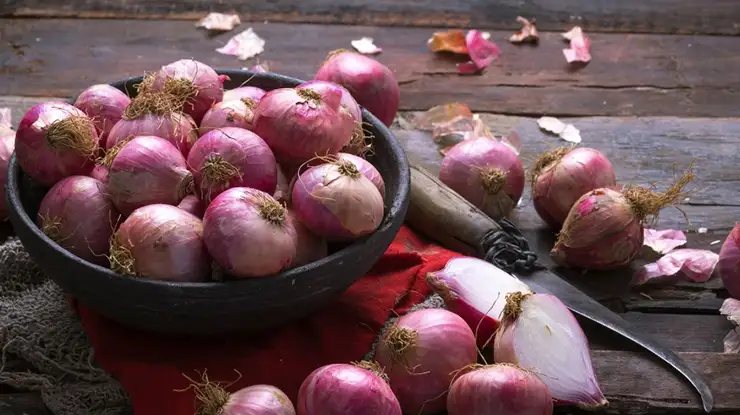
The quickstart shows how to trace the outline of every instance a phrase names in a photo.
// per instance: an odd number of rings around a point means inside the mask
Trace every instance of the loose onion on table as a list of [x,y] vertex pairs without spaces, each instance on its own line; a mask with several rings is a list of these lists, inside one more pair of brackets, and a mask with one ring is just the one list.
[[557,404],[572,405],[591,409],[608,404],[599,386],[592,365],[588,342],[582,330],[574,316],[560,300],[553,296],[545,294],[530,294],[514,293],[507,296],[503,324],[496,336],[494,343],[494,358],[497,363],[506,363],[515,364],[534,373],[546,384]]
[[226,127],[235,127],[247,129],[251,129],[254,116],[254,108],[256,105],[253,101],[245,99],[241,100],[224,101],[216,103],[212,108],[208,110],[200,123],[199,132],[202,135],[213,130]]
[[74,106],[81,110],[92,119],[97,129],[99,136],[99,148],[105,148],[108,135],[110,131],[113,127],[123,116],[125,108],[130,104],[131,100],[126,94],[111,85],[105,84],[98,84],[87,88],[76,98]]
[[121,225],[111,240],[109,259],[112,270],[122,275],[180,282],[194,282],[207,280],[210,276],[210,262],[203,240],[203,224],[199,218],[174,206],[162,204],[151,204],[135,210]]
[[287,214],[287,209],[268,194],[260,190],[241,187],[235,187],[225,191],[215,198],[207,208],[203,219],[204,229],[204,239],[209,252],[217,263],[227,272],[236,278],[260,277],[273,275],[287,268],[295,260],[297,239],[295,227],[291,216]]
[[207,204],[222,192],[233,187],[249,187],[266,192],[271,195],[275,192],[277,184],[277,165],[274,155],[264,140],[251,131],[245,129],[232,127],[225,127],[205,134],[196,142],[187,158],[187,164],[193,174],[197,193],[200,199]]
[[391,387],[399,401],[404,412],[421,415],[438,413],[446,408],[446,394],[456,372],[476,362],[477,352],[475,337],[465,321],[454,313],[441,309],[427,309],[411,312],[399,318],[384,334],[377,345],[375,358],[388,374]]
[[724,242],[720,251],[717,267],[725,289],[729,292],[730,296],[736,299],[740,299],[740,222],[734,226],[734,227]]
[[581,196],[571,208],[550,254],[554,262],[559,265],[594,270],[608,270],[628,265],[641,251],[644,239],[643,222],[649,218],[655,217],[661,209],[676,202],[685,196],[683,188],[693,180],[694,175],[691,168],[664,193],[637,186],[629,186],[620,191],[607,188],[595,189]]
[[0,221],[5,221],[7,219],[6,195],[5,197],[6,186],[4,185],[7,181],[8,167],[9,161],[15,148],[15,132],[10,127],[0,124],[0,183],[4,183],[0,186]]
[[539,216],[554,230],[559,230],[566,218],[571,208],[580,197],[589,191],[599,188],[610,188],[616,186],[616,179],[613,166],[604,154],[595,149],[582,147],[583,148],[561,148],[541,154],[534,164],[532,174],[532,196],[534,207]]
[[346,160],[337,160],[308,169],[298,177],[292,188],[291,205],[300,221],[313,233],[330,241],[349,241],[374,232],[382,222],[384,213],[383,198],[375,185],[358,170],[355,164]]
[[111,197],[115,205],[125,217],[138,208],[153,204],[162,204],[177,205],[193,188],[193,175],[188,171],[186,161],[180,152],[169,142],[161,138],[153,136],[138,136],[109,151],[106,157],[109,168],[109,179],[108,186]]
[[448,151],[441,163],[439,177],[441,181],[492,218],[498,220],[508,215],[516,206],[524,191],[525,175],[523,165],[516,153],[507,145],[496,140],[485,137],[480,137],[463,141],[457,144]]
[[40,205],[37,220],[37,225],[49,238],[73,254],[90,262],[101,265],[106,265],[111,236],[120,219],[120,215],[115,208],[107,192],[105,185],[92,177],[82,176],[70,176],[56,183],[45,195]]
[[247,99],[253,101],[255,106],[262,98],[266,93],[266,91],[262,89],[257,87],[247,86],[243,86],[229,90],[225,90],[223,96],[222,101],[226,102],[234,100],[240,100]]
[[26,112],[20,123],[16,133],[15,150],[17,160],[24,173],[43,185],[50,186],[64,178],[75,175],[88,175],[94,167],[98,149],[98,134],[93,122],[84,112],[69,104],[58,102],[49,102],[36,105]]
[[537,376],[514,365],[504,364],[497,364],[488,366],[475,365],[471,370],[455,379],[447,397],[447,415],[551,415],[553,410],[552,396],[548,388]]
[[314,78],[316,80],[333,82],[341,85],[349,91],[358,103],[374,115],[386,125],[390,126],[396,115],[400,100],[400,89],[393,73],[389,68],[372,58],[353,52],[342,50],[337,50],[329,54]]
[[476,336],[479,347],[492,346],[493,336],[500,324],[506,301],[506,295],[513,292],[532,293],[531,289],[519,279],[488,262],[473,257],[461,257],[450,259],[442,270],[435,272],[428,273],[426,279],[429,287],[443,298],[448,309],[463,318]]
[[376,363],[364,361],[353,364],[332,364],[320,367],[312,372],[303,382],[300,388],[297,403],[298,415],[401,415],[402,411],[398,401],[387,383],[387,378],[380,367]]

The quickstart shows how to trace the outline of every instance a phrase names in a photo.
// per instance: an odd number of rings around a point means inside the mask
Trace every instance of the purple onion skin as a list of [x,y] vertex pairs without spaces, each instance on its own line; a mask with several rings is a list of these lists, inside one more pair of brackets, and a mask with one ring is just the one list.
[[296,89],[310,89],[317,92],[323,96],[329,96],[333,97],[338,94],[340,97],[339,105],[345,108],[357,122],[362,122],[361,110],[359,105],[348,90],[341,85],[331,82],[316,80],[312,80],[296,87]]
[[220,415],[296,415],[295,409],[292,403],[286,394],[276,387],[268,385],[253,385],[242,389],[232,394],[228,401],[219,414]]
[[[247,187],[263,191],[271,195],[275,193],[277,182],[277,164],[274,156],[268,145],[261,138],[251,131],[240,128],[227,127],[204,134],[196,143],[187,159],[187,164],[193,174],[200,199],[209,203],[222,192],[232,187]],[[227,182],[221,182],[215,183],[206,179],[204,166],[208,158],[216,155],[220,156],[224,160],[239,170],[241,176],[234,176]]]
[[109,172],[107,167],[102,165],[97,165],[91,172],[89,176],[101,182],[107,186],[109,179]]
[[731,296],[736,299],[740,299],[740,223],[737,223],[732,230],[721,247],[717,268],[725,288]]
[[122,214],[126,216],[141,207],[154,204],[166,204],[176,206],[184,198],[188,191],[188,187],[192,181],[192,174],[188,171],[185,159],[175,147],[167,141],[161,138],[152,136],[138,136],[125,144],[120,150],[111,164],[109,171],[109,189],[113,202]]
[[130,250],[134,259],[137,276],[155,279],[180,282],[196,282],[208,280],[210,274],[210,261],[203,240],[203,226],[201,220],[193,215],[174,206],[159,204],[152,204],[137,209],[122,223],[117,233],[117,241]]
[[8,219],[7,214],[5,191],[6,186],[3,184],[7,182],[8,165],[10,158],[15,148],[15,132],[9,128],[2,125],[0,125],[0,184],[0,210],[0,221],[5,221]]
[[51,239],[70,252],[80,258],[99,265],[106,265],[108,261],[106,256],[109,250],[109,242],[120,216],[107,193],[105,185],[98,180],[85,176],[72,176],[61,180],[52,187],[42,200],[37,219],[37,224]]
[[205,211],[205,205],[197,196],[191,195],[186,195],[177,207],[188,212],[201,219]]
[[[16,133],[15,150],[18,163],[22,170],[34,180],[49,187],[64,178],[75,175],[88,175],[95,166],[93,156],[66,149],[55,149],[46,138],[46,132],[52,124],[72,116],[87,117],[84,112],[71,105],[60,102],[49,102],[36,105],[26,112],[20,123]],[[98,135],[92,122],[88,134],[90,141],[98,142]]]
[[253,110],[246,105],[242,100],[234,100],[232,101],[223,101],[215,104],[204,116],[200,124],[199,132],[202,135],[216,129],[231,127],[247,129],[252,129],[253,114]]
[[110,149],[121,142],[135,136],[154,136],[162,138],[168,141],[175,146],[186,157],[197,139],[198,139],[198,131],[195,123],[191,117],[185,114],[177,113],[172,113],[167,115],[162,115],[148,114],[134,120],[129,120],[123,119],[116,124],[110,132],[106,144],[106,149]]
[[235,187],[223,192],[210,203],[204,216],[204,239],[209,252],[217,263],[228,273],[237,278],[246,278],[270,276],[285,270],[293,261],[296,255],[297,234],[290,214],[279,224],[270,223],[262,217],[258,207],[264,202],[278,204],[272,196],[259,190],[241,187]]
[[81,110],[90,117],[91,117],[97,129],[99,136],[99,146],[104,149],[108,134],[115,124],[122,119],[125,108],[130,104],[131,100],[127,95],[111,85],[105,84],[98,84],[90,87],[83,91],[75,101],[74,106]]
[[224,93],[222,101],[225,102],[236,100],[240,100],[246,98],[253,100],[257,104],[262,98],[266,93],[266,91],[260,88],[249,86],[245,86],[229,90],[224,91]]

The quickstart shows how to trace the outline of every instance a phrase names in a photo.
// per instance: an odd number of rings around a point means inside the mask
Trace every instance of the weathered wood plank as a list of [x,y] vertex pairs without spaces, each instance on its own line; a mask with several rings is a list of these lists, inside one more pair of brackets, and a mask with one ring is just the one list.
[[[740,55],[740,43],[729,37],[616,34],[593,34],[592,39],[594,60],[579,71],[569,70],[562,55],[564,44],[557,33],[546,33],[537,48],[514,46],[505,41],[510,32],[493,32],[492,37],[502,47],[503,55],[482,76],[460,76],[455,73],[458,59],[429,52],[425,44],[434,29],[274,24],[251,25],[267,41],[266,50],[259,59],[269,61],[274,71],[306,79],[311,78],[329,50],[349,46],[350,40],[365,36],[373,37],[385,51],[377,57],[396,72],[402,91],[401,109],[418,110],[455,100],[466,102],[476,111],[526,115],[618,115],[735,116],[740,103],[740,73],[723,69],[736,66]],[[0,19],[0,95],[45,96],[73,95],[93,83],[107,82],[157,69],[160,65],[191,56],[217,67],[242,67],[248,64],[214,51],[228,40],[229,34],[211,37],[195,28],[191,22],[171,21],[34,19]]]
[[5,2],[0,15],[30,17],[83,17],[148,19],[160,17],[171,19],[195,19],[210,11],[238,11],[244,20],[304,23],[330,23],[393,26],[455,26],[497,29],[518,29],[515,19],[518,15],[536,17],[538,26],[546,30],[560,30],[566,25],[579,24],[590,30],[629,32],[670,33],[737,34],[740,13],[733,0],[708,0],[700,3],[687,0],[663,0],[646,2],[637,0],[612,1],[608,0],[591,1],[565,0],[558,1],[536,0],[521,2],[506,0],[489,1],[471,0],[444,2],[432,0],[357,0],[345,1],[340,5],[330,0],[316,0],[309,2],[295,0],[251,1],[246,3],[235,0],[222,0],[216,3],[200,0],[167,0],[154,2],[145,0],[84,0],[69,1],[54,0],[10,0]]

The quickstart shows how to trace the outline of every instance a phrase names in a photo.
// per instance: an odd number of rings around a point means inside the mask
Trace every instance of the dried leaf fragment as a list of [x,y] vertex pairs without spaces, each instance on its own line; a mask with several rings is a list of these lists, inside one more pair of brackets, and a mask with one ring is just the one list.
[[479,73],[491,64],[501,53],[500,48],[494,43],[488,40],[483,33],[476,30],[469,30],[465,37],[466,44],[471,61],[466,63],[458,64],[458,71],[462,74],[472,74]]
[[537,120],[539,128],[547,132],[557,135],[564,140],[573,143],[579,143],[583,140],[580,135],[580,131],[572,124],[567,124],[554,117],[542,117]]
[[449,52],[461,54],[468,54],[468,48],[466,42],[466,37],[463,31],[459,30],[451,30],[443,32],[435,32],[427,43],[431,52]]
[[0,108],[0,127],[6,127],[11,128],[12,126],[11,109],[6,107],[2,107],[4,108]]
[[719,259],[719,255],[708,250],[690,249],[677,249],[668,253],[655,262],[644,265],[635,276],[634,285],[640,285],[649,282],[663,282],[666,277],[678,276],[680,274],[684,275],[694,282],[705,282],[711,277]]
[[562,34],[565,40],[569,41],[569,49],[563,49],[564,55],[568,63],[572,63],[576,62],[585,63],[590,62],[591,58],[590,51],[590,41],[583,32],[580,26],[575,26],[569,31]]
[[263,52],[265,44],[265,40],[259,37],[251,27],[236,35],[229,40],[226,45],[215,50],[218,52],[227,55],[237,56],[241,60],[245,60],[253,57]]
[[472,112],[466,104],[457,102],[450,103],[439,105],[431,108],[414,119],[414,126],[421,130],[429,131],[433,130],[435,125],[448,122],[458,116],[462,116],[468,118],[472,118],[473,114]]
[[208,15],[196,23],[196,27],[200,27],[214,31],[229,31],[233,30],[235,26],[241,23],[238,15],[234,14],[210,13]]
[[382,48],[377,47],[374,43],[373,39],[368,37],[363,37],[356,40],[352,40],[351,44],[354,49],[361,54],[372,55],[377,54],[382,52]]
[[740,353],[740,300],[729,298],[724,300],[723,304],[719,310],[721,314],[726,316],[730,322],[731,322],[737,326],[727,334],[723,340],[724,348],[724,353]]
[[666,254],[678,247],[686,244],[687,240],[685,234],[679,230],[659,230],[644,228],[644,245],[650,248],[657,253],[662,254]]
[[535,23],[535,19],[529,20],[523,17],[518,16],[516,21],[523,25],[520,31],[512,35],[508,40],[512,43],[537,43],[539,40],[539,35],[536,28]]

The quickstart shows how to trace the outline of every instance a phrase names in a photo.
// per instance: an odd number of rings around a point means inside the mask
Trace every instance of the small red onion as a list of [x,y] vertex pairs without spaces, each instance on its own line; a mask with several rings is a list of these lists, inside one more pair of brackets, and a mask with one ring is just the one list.
[[558,298],[547,294],[530,294],[514,293],[507,296],[503,324],[494,341],[494,357],[497,363],[510,363],[532,371],[546,384],[557,404],[573,404],[586,408],[595,408],[608,404],[599,386],[592,365],[588,341],[574,316]]
[[224,91],[222,101],[225,102],[236,100],[241,100],[246,98],[253,101],[256,106],[259,102],[266,93],[266,91],[260,88],[249,86],[245,86],[229,90]]
[[99,135],[99,147],[104,148],[110,131],[116,123],[122,119],[125,108],[130,104],[131,100],[126,94],[111,85],[105,84],[98,84],[90,87],[83,91],[76,99],[74,106],[81,110],[92,119]]
[[444,410],[446,406],[446,394],[456,372],[476,362],[477,356],[476,340],[471,330],[463,319],[449,311],[441,309],[426,309],[412,312],[403,316],[385,332],[377,346],[376,357],[379,364],[387,371],[392,389],[399,401],[405,413],[422,415],[435,414]]
[[208,203],[222,192],[233,187],[249,187],[271,194],[275,192],[277,184],[277,166],[274,155],[266,143],[254,133],[246,129],[230,127],[225,127],[207,133],[198,140],[192,149],[187,159],[187,164],[194,176],[197,193],[200,199]]
[[374,232],[382,222],[384,213],[383,198],[373,183],[358,171],[354,164],[345,160],[341,160],[308,169],[297,180],[292,189],[291,205],[300,221],[313,233],[330,241],[349,241]]
[[295,164],[300,164],[314,157],[337,153],[350,142],[355,128],[355,122],[351,115],[340,107],[341,92],[336,91],[322,95],[313,90],[288,88],[283,88],[269,91],[256,107],[252,129],[269,144],[279,161]]
[[546,385],[534,374],[512,365],[504,364],[496,364],[475,369],[462,375],[454,381],[448,395],[447,402],[447,414],[454,415],[551,415],[553,411],[552,395]]
[[7,182],[8,165],[10,158],[15,148],[15,132],[10,127],[0,124],[0,183],[3,183],[0,186],[0,221],[4,221],[7,220],[7,211],[5,190],[6,186],[3,184]]
[[94,169],[91,172],[89,176],[107,185],[109,181],[109,171],[107,166],[101,165],[96,165]]
[[220,76],[209,66],[201,62],[190,59],[182,59],[164,66],[149,79],[144,81],[143,92],[165,91],[186,102],[182,111],[191,116],[196,123],[200,122],[207,111],[216,103],[222,101],[224,92],[223,83],[226,77]]
[[112,270],[123,275],[181,282],[194,282],[208,280],[210,273],[210,261],[203,242],[203,225],[200,219],[189,213],[174,206],[161,204],[151,204],[135,210],[121,225],[112,238],[109,258]]
[[719,256],[717,267],[725,288],[731,296],[736,299],[740,299],[740,222],[734,226],[734,227],[723,244]]
[[296,255],[297,235],[292,219],[287,213],[287,209],[268,194],[259,190],[241,187],[236,187],[224,191],[209,204],[204,216],[204,239],[209,251],[217,263],[227,272],[236,278],[260,277],[273,275],[287,268],[293,261]]
[[443,298],[448,309],[464,319],[476,336],[479,347],[484,347],[492,344],[494,334],[499,326],[503,310],[506,303],[506,295],[513,292],[533,293],[531,289],[523,282],[492,264],[476,258],[468,257],[459,257],[449,260],[442,270],[435,272],[428,273],[426,279],[429,287]]
[[460,142],[448,151],[441,164],[439,176],[441,181],[492,218],[498,220],[508,215],[516,206],[523,193],[525,181],[525,173],[521,161],[515,152],[507,145],[495,140],[484,137],[478,137]]
[[246,102],[242,100],[234,100],[232,101],[225,101],[217,103],[205,114],[200,124],[199,131],[201,135],[215,129],[230,127],[235,127],[247,129],[252,129],[253,113],[253,109],[255,104]]
[[334,364],[323,366],[313,371],[303,382],[300,388],[297,403],[298,415],[401,415],[402,411],[398,401],[389,386],[381,368],[373,362],[360,362],[356,364]]
[[598,188],[616,186],[616,179],[614,169],[607,157],[597,150],[589,148],[561,148],[541,154],[533,166],[532,196],[534,207],[538,214],[552,229],[559,230],[573,205],[583,194]]
[[42,201],[38,213],[37,224],[48,237],[73,254],[90,262],[102,265],[107,264],[107,256],[110,245],[110,239],[118,222],[120,217],[108,195],[104,184],[97,180],[86,176],[70,176],[58,182],[47,192]]
[[197,217],[202,219],[205,211],[205,206],[203,202],[196,196],[192,195],[186,195],[183,199],[177,206],[179,208],[187,212],[192,214]]
[[360,105],[364,107],[389,127],[396,116],[400,100],[400,90],[394,74],[388,67],[369,57],[353,52],[339,50],[331,52],[317,73],[314,79],[336,83],[346,88]]
[[188,171],[185,159],[175,147],[167,141],[161,138],[152,136],[138,136],[114,149],[105,157],[112,158],[109,169],[109,190],[115,205],[125,217],[138,208],[153,204],[167,204],[175,206],[192,190],[193,180],[192,174]]
[[64,178],[75,175],[88,175],[95,166],[94,161],[98,152],[98,136],[93,122],[84,112],[69,104],[58,102],[49,102],[36,105],[26,112],[20,123],[16,134],[15,151],[19,165],[29,177],[49,187]]
[[327,256],[328,254],[328,248],[326,240],[311,233],[295,216],[294,211],[288,210],[288,214],[292,217],[296,232],[297,238],[296,255],[293,261],[290,265],[290,268],[293,268],[311,263]]

